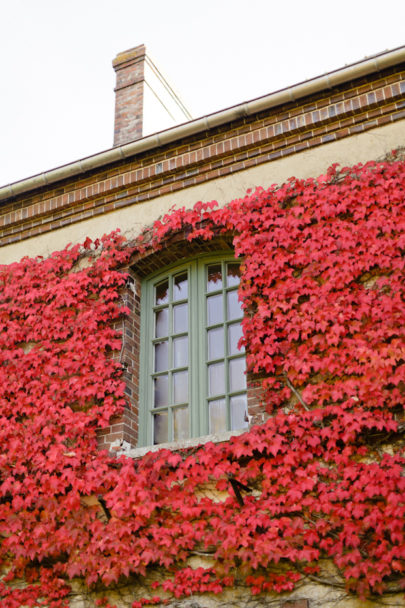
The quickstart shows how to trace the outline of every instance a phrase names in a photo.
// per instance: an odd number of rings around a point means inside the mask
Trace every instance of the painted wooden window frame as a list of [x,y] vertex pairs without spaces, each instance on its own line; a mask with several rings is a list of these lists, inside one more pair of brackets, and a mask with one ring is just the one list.
[[[160,373],[154,370],[154,344],[160,341],[155,336],[155,313],[160,307],[155,304],[155,287],[163,282],[168,276],[171,280],[187,271],[189,280],[188,287],[189,317],[188,323],[189,351],[188,363],[189,371],[188,379],[189,427],[189,438],[204,436],[213,431],[209,426],[208,402],[216,400],[208,395],[208,365],[215,363],[216,359],[208,359],[208,342],[207,333],[208,329],[207,308],[207,297],[223,293],[223,321],[212,325],[219,328],[222,324],[224,331],[225,389],[223,394],[226,404],[226,430],[231,430],[230,411],[230,398],[242,397],[247,402],[246,375],[243,374],[243,388],[231,391],[230,386],[228,361],[244,359],[244,350],[239,350],[237,354],[230,354],[228,350],[229,340],[228,336],[229,326],[240,323],[242,316],[227,320],[226,304],[229,292],[237,293],[237,285],[227,286],[223,284],[221,288],[207,291],[207,278],[208,266],[221,264],[222,271],[230,264],[240,264],[228,252],[221,252],[210,255],[202,254],[182,263],[177,262],[151,274],[142,282],[141,309],[140,393],[139,418],[140,422],[139,445],[153,445],[152,413],[154,396],[153,379]],[[172,414],[169,412],[168,442],[176,441],[173,436]],[[171,413],[180,405],[170,403],[165,407]],[[172,299],[171,294],[168,305],[170,309],[178,303]],[[169,331],[169,342],[177,335]],[[175,373],[172,365],[168,375]],[[242,423],[247,427],[247,419]]]

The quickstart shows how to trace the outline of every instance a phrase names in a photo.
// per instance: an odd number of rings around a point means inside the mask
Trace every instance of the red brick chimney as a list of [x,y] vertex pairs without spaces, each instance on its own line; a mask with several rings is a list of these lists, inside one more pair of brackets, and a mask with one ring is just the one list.
[[145,76],[144,71],[146,52],[144,44],[133,48],[118,54],[113,61],[113,67],[116,73],[115,104],[114,146],[118,146],[141,138],[143,133],[144,91],[144,80]]

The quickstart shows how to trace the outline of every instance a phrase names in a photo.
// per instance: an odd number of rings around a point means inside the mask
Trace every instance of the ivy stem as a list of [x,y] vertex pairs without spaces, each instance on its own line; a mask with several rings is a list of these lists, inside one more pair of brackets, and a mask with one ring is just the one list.
[[289,379],[287,375],[285,375],[285,382],[287,386],[293,393],[298,399],[299,401],[307,411],[311,411],[309,407],[299,392],[293,385]]

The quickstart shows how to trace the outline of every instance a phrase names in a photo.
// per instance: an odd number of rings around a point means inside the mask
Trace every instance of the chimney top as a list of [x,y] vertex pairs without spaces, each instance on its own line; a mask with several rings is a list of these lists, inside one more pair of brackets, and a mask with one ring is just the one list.
[[144,83],[144,65],[146,53],[145,46],[141,45],[118,54],[113,61],[113,67],[116,73],[115,106],[114,146],[118,146],[141,138],[143,134]]
[[145,57],[146,53],[146,46],[142,44],[137,46],[117,54],[115,58],[112,63],[114,70],[116,71],[124,68],[128,62],[133,62],[140,59]]
[[116,74],[115,105],[114,146],[119,146],[141,138],[146,135],[166,129],[182,122],[189,121],[192,117],[178,96],[173,90],[147,54],[143,44],[122,52],[117,55],[112,64]]

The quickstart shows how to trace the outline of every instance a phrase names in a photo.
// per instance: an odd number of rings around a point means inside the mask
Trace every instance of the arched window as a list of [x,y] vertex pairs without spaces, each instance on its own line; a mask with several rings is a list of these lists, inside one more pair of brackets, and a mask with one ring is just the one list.
[[242,313],[237,291],[240,280],[239,264],[227,255],[205,256],[167,268],[148,277],[144,282],[142,288],[141,314],[142,318],[141,340],[140,441],[143,445],[157,444],[247,427],[247,404],[244,348],[238,349],[238,342],[242,335],[241,323]]

